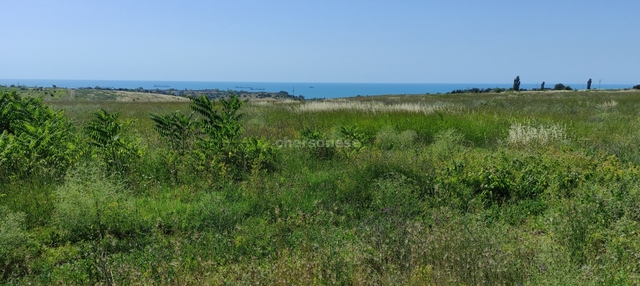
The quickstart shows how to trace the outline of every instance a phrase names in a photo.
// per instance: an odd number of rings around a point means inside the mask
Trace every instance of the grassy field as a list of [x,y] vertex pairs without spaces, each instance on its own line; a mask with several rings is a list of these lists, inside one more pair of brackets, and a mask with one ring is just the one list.
[[[542,92],[361,97],[308,102],[284,101],[238,103],[239,109],[218,103],[214,109],[219,117],[206,114],[207,102],[172,101],[160,102],[118,101],[110,96],[69,94],[61,88],[52,95],[24,94],[24,98],[0,101],[0,112],[23,104],[20,112],[0,113],[0,124],[6,130],[0,137],[0,284],[87,284],[240,285],[244,284],[311,285],[319,284],[376,285],[638,285],[640,279],[640,91]],[[25,98],[45,96],[41,107],[31,109]],[[338,141],[358,144],[328,146]],[[173,124],[160,126],[162,119]]]

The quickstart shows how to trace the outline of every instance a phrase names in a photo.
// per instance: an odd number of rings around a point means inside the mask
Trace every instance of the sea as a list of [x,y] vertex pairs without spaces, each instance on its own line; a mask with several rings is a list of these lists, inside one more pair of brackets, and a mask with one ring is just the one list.
[[[200,81],[145,81],[111,80],[56,80],[34,79],[0,79],[0,85],[8,86],[49,87],[55,86],[68,88],[101,87],[99,88],[158,89],[196,90],[208,89],[231,90],[241,90],[257,92],[263,91],[268,92],[274,92],[285,91],[291,95],[302,96],[308,99],[315,98],[335,98],[397,94],[433,94],[450,92],[454,90],[461,90],[473,88],[480,88],[485,89],[498,87],[507,89],[511,87],[513,83],[342,83],[310,82],[232,82]],[[631,88],[633,84],[602,84],[594,82],[591,88],[610,89],[620,89]],[[522,83],[520,89],[531,89],[539,87],[539,83]],[[564,84],[576,89],[586,89],[586,82],[581,84]],[[552,88],[556,83],[546,82],[545,87]]]

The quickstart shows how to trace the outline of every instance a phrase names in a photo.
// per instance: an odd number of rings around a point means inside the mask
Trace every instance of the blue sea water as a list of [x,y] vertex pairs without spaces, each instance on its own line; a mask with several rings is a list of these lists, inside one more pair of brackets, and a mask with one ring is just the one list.
[[[0,79],[0,85],[19,85],[31,87],[49,87],[53,86],[71,88],[90,87],[113,88],[126,88],[133,89],[141,87],[145,89],[176,89],[181,90],[190,89],[194,90],[205,89],[238,90],[275,92],[284,91],[297,96],[301,95],[307,98],[335,98],[374,95],[397,94],[407,94],[444,93],[459,89],[480,88],[511,88],[511,83],[484,84],[464,83],[313,83],[295,82],[291,83],[283,82],[213,82],[191,81],[133,81],[111,80],[52,80],[30,79]],[[615,89],[632,88],[633,84],[602,84],[594,83],[591,88]],[[580,84],[564,84],[576,89],[586,89],[586,83]],[[529,89],[539,87],[539,84],[529,84],[523,83],[520,88]],[[551,88],[556,84],[548,82],[545,87]]]

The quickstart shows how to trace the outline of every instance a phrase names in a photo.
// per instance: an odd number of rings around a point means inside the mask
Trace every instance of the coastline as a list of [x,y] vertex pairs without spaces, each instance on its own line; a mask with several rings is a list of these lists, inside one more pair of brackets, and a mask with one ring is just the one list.
[[[165,81],[129,81],[107,80],[52,80],[0,79],[0,85],[8,86],[43,87],[53,87],[77,89],[82,88],[94,88],[117,90],[121,89],[132,90],[139,89],[159,91],[199,91],[204,90],[261,92],[276,93],[284,91],[293,96],[302,96],[307,99],[334,98],[396,94],[433,94],[450,92],[457,90],[498,88],[507,89],[511,87],[511,83],[328,83],[306,82],[239,82]],[[605,90],[631,88],[635,84],[600,84],[601,88]],[[521,88],[529,90],[540,87],[537,83],[523,83]],[[584,84],[565,84],[581,90]],[[554,86],[549,82],[547,86]]]

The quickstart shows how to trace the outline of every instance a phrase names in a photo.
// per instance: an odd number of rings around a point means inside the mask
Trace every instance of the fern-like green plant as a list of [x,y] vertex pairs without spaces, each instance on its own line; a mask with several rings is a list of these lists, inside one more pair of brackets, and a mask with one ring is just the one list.
[[244,115],[236,113],[247,101],[242,101],[236,96],[231,96],[228,100],[220,99],[220,101],[223,106],[221,114],[222,124],[222,135],[227,138],[235,138],[239,137],[242,131],[240,125],[240,121]]
[[41,125],[37,126],[29,124],[25,124],[20,127],[21,131],[16,141],[22,152],[25,170],[30,174],[37,172],[41,174],[50,173],[52,175],[59,176],[64,174],[69,166],[78,159],[82,151],[77,148],[75,142],[76,141],[65,122],[47,121]]
[[7,180],[10,176],[14,174],[15,166],[16,166],[14,157],[15,151],[15,140],[13,135],[4,130],[0,136],[0,178],[3,180]]
[[359,150],[363,148],[365,144],[371,139],[366,133],[360,131],[358,127],[354,125],[355,126],[340,126],[340,134],[347,140],[351,143],[349,147],[354,148],[354,150]]
[[150,118],[155,122],[154,128],[162,137],[169,146],[170,151],[162,154],[162,158],[167,166],[174,183],[179,183],[179,172],[184,161],[184,157],[185,153],[192,150],[192,146],[195,139],[197,121],[192,120],[194,113],[191,113],[188,117],[177,111],[167,115],[150,114]]
[[225,173],[229,173],[236,178],[240,176],[243,169],[243,146],[240,139],[242,132],[242,127],[240,121],[243,115],[237,112],[247,102],[240,100],[237,96],[233,95],[226,99],[220,99],[221,108],[216,107],[215,101],[210,99],[205,96],[191,98],[192,102],[190,106],[192,110],[200,115],[199,125],[202,131],[203,137],[199,138],[197,144],[199,148],[194,155],[200,163],[201,166],[208,166],[207,169],[215,166],[220,169]]
[[71,125],[66,118],[63,111],[55,111],[42,103],[42,98],[22,98],[14,92],[8,93],[0,93],[0,127],[3,133],[0,140],[0,164],[0,171],[7,176],[16,176],[31,177],[37,174],[44,178],[59,179],[78,158],[82,152],[77,147],[77,138]]
[[119,173],[123,173],[128,170],[133,161],[139,157],[138,149],[135,143],[124,135],[123,132],[130,127],[133,122],[129,121],[122,122],[118,120],[119,113],[110,114],[103,109],[100,109],[93,113],[94,118],[84,128],[84,132],[90,140],[89,144],[94,147],[96,151],[102,158],[110,170]]
[[211,100],[207,97],[203,95],[199,97],[192,97],[191,100],[192,101],[190,107],[193,111],[201,115],[200,127],[202,128],[203,132],[211,136],[215,136],[221,128],[222,122],[222,117],[218,113],[215,104],[215,100]]
[[278,150],[274,146],[263,140],[251,137],[252,138],[245,138],[242,142],[242,155],[240,164],[245,172],[249,172],[253,169],[262,169],[271,170],[275,169]]
[[241,133],[241,126],[239,122],[242,118],[242,114],[238,114],[238,111],[247,101],[242,101],[236,96],[231,96],[228,100],[220,99],[220,103],[222,104],[222,108],[219,113],[214,101],[205,96],[197,97],[191,98],[192,102],[190,106],[193,111],[196,112],[202,116],[201,124],[200,125],[205,134],[222,145],[226,142],[233,141],[239,137]]
[[6,131],[9,133],[13,133],[13,129],[11,127],[12,123],[20,121],[23,114],[21,111],[22,101],[15,91],[10,92],[0,92],[0,131]]
[[195,121],[192,121],[193,113],[188,116],[186,116],[177,111],[168,115],[150,114],[150,118],[155,122],[154,128],[166,141],[171,149],[182,155],[190,149],[195,135]]
[[310,148],[312,156],[319,159],[328,159],[332,158],[335,154],[335,146],[327,146],[327,142],[325,134],[317,130],[313,130],[309,128],[305,127],[300,131],[300,134],[303,139],[303,144],[305,148]]

